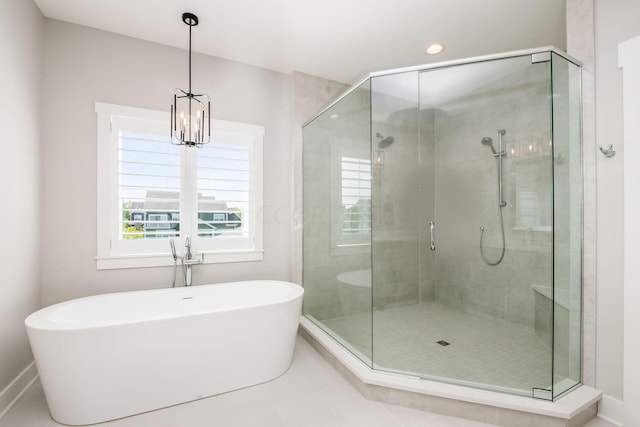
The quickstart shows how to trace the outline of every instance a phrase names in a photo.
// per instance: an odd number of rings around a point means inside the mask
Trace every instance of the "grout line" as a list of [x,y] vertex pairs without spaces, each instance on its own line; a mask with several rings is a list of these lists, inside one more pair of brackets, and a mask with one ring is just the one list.
[[393,414],[380,402],[375,402],[378,407],[379,407],[388,415],[393,419],[397,421],[400,426],[407,427],[413,427],[411,426],[405,426],[404,423],[402,423],[400,419]]

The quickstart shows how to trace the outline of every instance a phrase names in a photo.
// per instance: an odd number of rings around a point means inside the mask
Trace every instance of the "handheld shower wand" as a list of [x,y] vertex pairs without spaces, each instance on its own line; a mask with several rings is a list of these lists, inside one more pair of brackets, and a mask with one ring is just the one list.
[[484,226],[480,226],[480,253],[481,257],[486,264],[493,266],[500,264],[505,255],[505,240],[504,221],[502,208],[506,206],[507,204],[503,197],[502,172],[502,160],[506,153],[503,149],[503,143],[502,138],[506,133],[506,129],[498,129],[499,143],[498,151],[494,148],[492,138],[488,137],[482,138],[481,143],[482,144],[490,147],[494,157],[498,160],[498,208],[500,217],[500,221],[502,241],[502,245],[501,254],[498,260],[494,262],[488,260],[484,253],[483,246]]
[[176,251],[175,244],[173,239],[170,240],[170,245],[174,262],[173,278],[173,282],[172,287],[175,287],[176,283],[176,279],[177,265],[178,256]]

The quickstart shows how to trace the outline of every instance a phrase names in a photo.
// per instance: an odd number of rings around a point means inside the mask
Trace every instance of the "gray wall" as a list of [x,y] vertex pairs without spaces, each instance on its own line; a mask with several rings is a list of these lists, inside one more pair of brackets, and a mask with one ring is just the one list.
[[640,3],[636,0],[595,0],[596,94],[596,129],[597,144],[607,147],[612,143],[617,152],[615,157],[609,159],[597,153],[598,189],[597,214],[598,218],[597,307],[596,387],[612,396],[622,400],[623,380],[623,241],[624,234],[623,223],[623,161],[622,74],[618,66],[618,44],[639,35]]
[[297,283],[302,283],[302,222],[303,218],[302,211],[302,192],[303,180],[302,163],[303,125],[337,97],[348,89],[347,85],[295,71],[291,75],[291,100],[292,110],[291,133],[293,171],[293,198],[294,214],[292,220],[292,249],[291,280]]
[[583,206],[583,272],[582,276],[583,290],[583,371],[582,380],[584,384],[595,387],[596,319],[596,265],[597,261],[596,220],[596,142],[595,127],[594,36],[594,0],[566,0],[567,40],[567,53],[582,63],[582,122]]
[[0,4],[0,62],[0,127],[2,134],[0,141],[2,154],[0,168],[0,198],[2,205],[0,212],[0,223],[3,227],[2,244],[0,248],[0,269],[3,273],[2,294],[0,301],[0,393],[32,360],[23,321],[27,315],[39,308],[40,298],[39,250],[40,230],[40,132],[41,74],[44,19],[32,1],[18,0],[2,0]]
[[[96,254],[96,117],[93,106],[96,101],[168,111],[173,89],[187,85],[187,52],[181,50],[54,20],[47,20],[45,26],[44,97],[42,187],[42,301],[44,305],[87,295],[170,286],[172,277],[171,267],[97,271],[94,258]],[[194,269],[194,283],[199,284],[258,278],[288,280],[290,275],[291,214],[290,97],[290,76],[214,57],[195,54],[193,60],[193,86],[212,97],[212,117],[264,126],[264,260],[260,262],[201,265]]]

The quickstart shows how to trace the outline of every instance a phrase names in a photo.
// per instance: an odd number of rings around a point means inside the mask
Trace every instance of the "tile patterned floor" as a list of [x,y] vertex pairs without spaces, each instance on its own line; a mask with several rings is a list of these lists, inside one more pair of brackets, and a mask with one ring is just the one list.
[[[371,356],[372,345],[374,350],[373,360],[375,368],[393,370],[408,373],[418,373],[481,384],[487,384],[510,390],[519,390],[528,396],[533,388],[547,388],[551,382],[551,351],[535,334],[533,329],[509,322],[454,310],[436,302],[430,302],[376,311],[373,316],[374,334],[372,343],[370,337],[371,319],[369,314],[360,314],[327,320],[322,322],[336,334],[354,345],[353,352]],[[444,347],[437,342],[443,340],[450,344]]]
[[[325,361],[306,341],[298,337],[293,364],[285,374],[271,382],[237,391],[97,425],[103,427],[484,427],[491,425],[370,401],[364,398]],[[36,382],[0,421],[0,427],[57,427],[62,426],[50,418],[40,383]],[[597,418],[587,427],[612,427]]]

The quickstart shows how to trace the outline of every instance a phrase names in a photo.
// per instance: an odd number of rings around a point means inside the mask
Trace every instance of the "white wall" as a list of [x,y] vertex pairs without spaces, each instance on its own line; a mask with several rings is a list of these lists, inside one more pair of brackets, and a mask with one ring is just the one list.
[[640,404],[640,384],[637,380],[640,376],[640,337],[636,328],[640,318],[637,306],[640,301],[640,270],[636,262],[640,254],[637,244],[637,238],[640,234],[640,225],[637,220],[640,215],[640,199],[637,194],[640,183],[640,170],[637,166],[640,161],[640,146],[637,142],[640,138],[640,123],[637,119],[640,114],[640,61],[640,36],[637,36],[619,45],[619,64],[623,72],[623,112],[625,152],[624,161],[624,281],[624,367],[624,382],[623,386],[624,402],[624,425],[640,425],[640,413],[637,409]]
[[598,185],[597,215],[598,219],[597,287],[597,323],[596,384],[597,388],[618,399],[622,399],[623,381],[623,242],[624,235],[623,222],[623,160],[622,73],[618,66],[618,44],[640,34],[640,3],[636,0],[595,0],[596,86],[596,110],[597,144],[607,147],[612,143],[618,154],[614,158],[606,158],[599,153],[597,157]]
[[39,308],[40,296],[39,271],[40,163],[40,104],[41,74],[44,18],[31,0],[0,0],[0,100],[0,198],[2,205],[0,216],[2,231],[0,250],[0,268],[2,275],[0,305],[0,393],[33,361],[24,326],[24,319],[31,312]]
[[[172,267],[97,271],[94,258],[96,254],[96,118],[93,104],[98,101],[168,111],[174,87],[185,87],[188,77],[188,55],[186,51],[54,20],[46,20],[45,28],[43,147],[42,248],[42,300],[44,305],[86,295],[171,286]],[[260,262],[203,265],[194,268],[193,284],[257,278],[288,280],[290,276],[291,240],[291,195],[290,76],[214,57],[193,54],[193,85],[196,90],[208,93],[212,100],[212,117],[264,126],[264,260]],[[194,44],[198,42],[197,28],[194,32]]]

